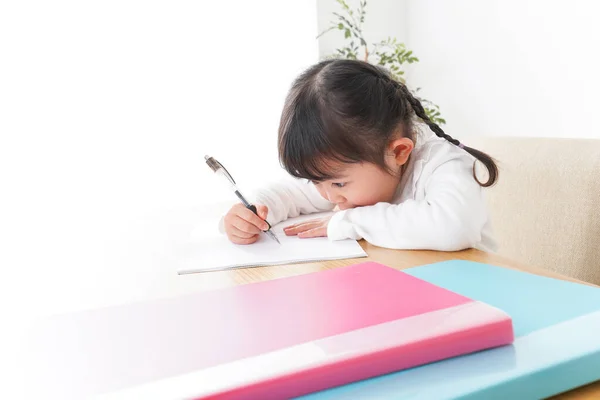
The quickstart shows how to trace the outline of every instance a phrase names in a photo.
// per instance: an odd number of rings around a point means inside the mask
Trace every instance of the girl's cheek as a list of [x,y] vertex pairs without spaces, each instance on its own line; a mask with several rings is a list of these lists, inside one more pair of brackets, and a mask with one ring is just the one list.
[[359,191],[348,194],[347,198],[348,202],[356,206],[368,206],[377,204],[379,202],[384,201],[378,193],[373,191],[362,190],[364,191]]
[[372,195],[370,193],[360,190],[362,191],[352,191],[352,193],[348,193],[346,197],[347,201],[353,205],[356,206],[361,206],[372,205],[371,202]]

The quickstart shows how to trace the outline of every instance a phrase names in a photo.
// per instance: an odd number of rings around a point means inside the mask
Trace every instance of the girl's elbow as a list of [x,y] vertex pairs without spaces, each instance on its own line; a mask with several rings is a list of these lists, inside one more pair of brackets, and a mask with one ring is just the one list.
[[447,230],[444,235],[445,239],[442,247],[444,247],[443,251],[459,251],[474,248],[481,239],[481,231],[470,227],[462,225],[458,225]]
[[452,212],[445,211],[438,214],[432,225],[433,229],[432,236],[432,250],[443,251],[460,251],[475,247],[480,242],[485,219],[479,217],[479,213],[475,212],[478,207],[474,207],[470,211],[465,208],[459,209]]

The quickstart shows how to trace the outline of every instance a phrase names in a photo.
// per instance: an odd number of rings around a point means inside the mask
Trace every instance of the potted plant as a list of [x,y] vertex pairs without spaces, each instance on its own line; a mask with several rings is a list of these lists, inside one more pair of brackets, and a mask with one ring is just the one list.
[[[317,39],[327,33],[333,31],[342,31],[347,44],[340,48],[336,49],[335,53],[325,58],[359,59],[384,67],[389,70],[394,79],[406,84],[404,65],[420,61],[404,43],[398,42],[396,38],[389,37],[379,42],[369,44],[364,36],[362,28],[366,15],[367,0],[361,0],[358,7],[353,9],[343,0],[336,0],[341,8],[341,12],[334,12],[335,20],[329,27],[318,35]],[[428,100],[418,96],[419,88],[413,90],[409,88],[415,97],[421,101],[428,117],[439,126],[446,123],[445,119],[441,117],[439,106]]]

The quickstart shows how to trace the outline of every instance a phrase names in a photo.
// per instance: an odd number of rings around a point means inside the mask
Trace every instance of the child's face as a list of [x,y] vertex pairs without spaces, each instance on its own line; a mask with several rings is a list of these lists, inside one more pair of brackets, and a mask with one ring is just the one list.
[[399,171],[395,174],[391,174],[373,163],[337,164],[329,164],[336,172],[338,178],[321,182],[315,182],[316,188],[322,196],[338,206],[340,210],[363,206],[375,205],[380,202],[392,202],[401,178],[400,168],[407,163],[414,146],[412,139],[401,137],[390,142],[384,157],[387,167],[392,171]]
[[346,164],[338,166],[338,171],[339,178],[315,183],[316,188],[323,197],[338,206],[340,210],[343,210],[356,207],[373,205],[380,202],[391,202],[398,186],[400,180],[400,176],[394,176],[375,165],[370,163],[361,163],[359,164]]

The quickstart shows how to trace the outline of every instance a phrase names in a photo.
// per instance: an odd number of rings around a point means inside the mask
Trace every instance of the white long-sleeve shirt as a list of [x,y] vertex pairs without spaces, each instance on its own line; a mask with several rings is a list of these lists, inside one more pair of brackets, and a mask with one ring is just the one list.
[[[382,203],[335,212],[328,224],[327,235],[331,240],[350,239],[363,239],[377,246],[396,249],[424,249],[444,251],[454,251],[470,248],[475,248],[489,252],[497,251],[494,239],[482,187],[473,179],[473,163],[475,159],[465,151],[432,134],[420,133],[418,137],[410,159],[391,203]],[[255,203],[266,205],[269,210],[267,221],[272,225],[299,215],[334,210],[335,205],[320,195],[313,184],[303,180],[290,177],[256,191],[254,197]]]

